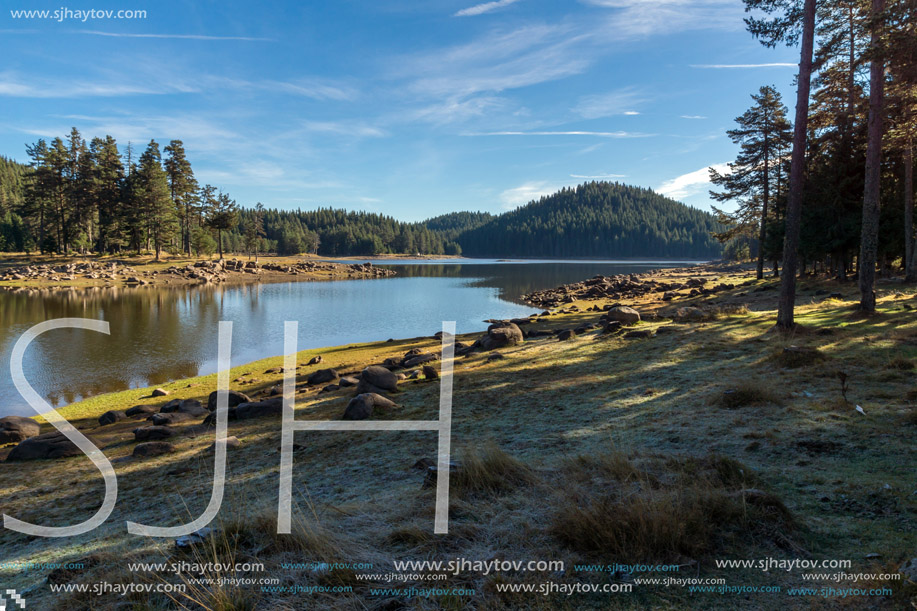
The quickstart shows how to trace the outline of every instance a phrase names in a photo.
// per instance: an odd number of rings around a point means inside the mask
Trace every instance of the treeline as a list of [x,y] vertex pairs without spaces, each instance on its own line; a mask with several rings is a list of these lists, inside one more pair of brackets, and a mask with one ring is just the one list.
[[750,32],[768,48],[781,44],[800,45],[800,68],[797,80],[796,113],[791,126],[786,109],[773,87],[762,87],[750,109],[736,120],[737,127],[727,133],[742,149],[726,175],[711,172],[712,181],[719,189],[711,193],[718,200],[738,202],[737,210],[718,214],[729,229],[718,233],[731,253],[749,253],[749,243],[758,254],[758,277],[762,276],[765,259],[773,262],[775,275],[783,265],[778,327],[792,329],[796,272],[821,271],[845,281],[853,271],[859,281],[862,311],[875,311],[875,274],[901,269],[908,281],[917,281],[917,254],[913,209],[914,140],[917,129],[917,4],[912,0],[744,0],[748,12],[758,16],[745,19]]
[[590,182],[573,188],[568,188],[502,215],[479,227],[462,233],[458,239],[464,253],[473,256],[498,257],[592,257],[596,258],[643,257],[710,259],[718,257],[722,251],[712,233],[721,229],[712,215],[659,195],[648,189],[607,182]]
[[374,255],[391,253],[445,255],[537,257],[632,257],[715,258],[721,251],[711,232],[720,229],[712,216],[642,189],[616,184],[594,182],[567,189],[503,215],[475,212],[455,212],[416,223],[405,223],[381,214],[322,208],[310,211],[239,207],[230,196],[211,185],[199,185],[181,140],[172,140],[162,148],[153,140],[139,154],[129,142],[122,150],[111,136],[86,140],[75,127],[65,139],[40,140],[26,147],[31,163],[27,166],[0,157],[0,250],[51,253],[102,253],[145,252],[208,255],[214,252],[298,254],[315,253],[323,256]]

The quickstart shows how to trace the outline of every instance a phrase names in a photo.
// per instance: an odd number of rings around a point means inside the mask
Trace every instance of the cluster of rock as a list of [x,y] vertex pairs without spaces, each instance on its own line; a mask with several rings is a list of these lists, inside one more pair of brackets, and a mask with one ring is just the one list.
[[79,278],[114,280],[122,280],[136,275],[137,273],[132,267],[122,266],[115,262],[101,263],[90,261],[54,266],[45,264],[25,266],[20,268],[12,268],[5,271],[0,277],[0,281],[27,280],[42,280],[55,282],[75,280]]
[[[540,307],[555,307],[581,300],[610,298],[615,300],[641,297],[653,293],[663,293],[662,300],[668,301],[681,296],[694,296],[712,294],[719,291],[735,288],[730,284],[718,284],[712,287],[706,287],[707,282],[702,278],[694,277],[682,282],[667,282],[649,273],[643,274],[618,275],[609,277],[599,275],[587,280],[531,293],[522,297],[527,302]],[[677,291],[687,291],[682,294]]]

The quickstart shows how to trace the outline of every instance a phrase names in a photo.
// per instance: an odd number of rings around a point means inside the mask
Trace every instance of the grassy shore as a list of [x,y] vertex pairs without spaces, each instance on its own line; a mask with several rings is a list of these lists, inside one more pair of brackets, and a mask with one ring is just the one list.
[[[711,295],[665,302],[656,294],[628,302],[644,315],[636,328],[657,330],[649,340],[603,335],[600,328],[563,342],[549,336],[500,350],[502,360],[479,354],[455,360],[452,443],[460,469],[452,479],[449,535],[433,536],[433,489],[422,488],[423,473],[412,468],[419,459],[436,457],[436,436],[430,432],[296,433],[294,535],[275,535],[280,427],[277,418],[232,422],[229,433],[243,442],[229,453],[226,496],[212,539],[189,552],[177,551],[173,541],[128,536],[124,520],[157,525],[178,525],[198,516],[211,498],[213,430],[183,425],[177,453],[132,460],[134,420],[100,427],[96,418],[106,410],[183,398],[205,399],[215,387],[215,375],[166,384],[169,396],[151,400],[149,388],[91,398],[59,411],[100,442],[120,478],[118,506],[106,524],[91,534],[56,541],[0,532],[3,562],[83,562],[86,568],[58,578],[76,583],[186,581],[186,577],[128,572],[125,561],[166,562],[179,560],[264,562],[268,572],[236,576],[279,577],[283,586],[351,587],[352,592],[272,593],[253,587],[190,587],[188,594],[127,597],[50,594],[47,572],[0,570],[3,584],[28,592],[29,605],[41,609],[110,608],[280,609],[323,608],[510,609],[766,609],[907,608],[917,594],[913,585],[882,581],[852,584],[802,580],[800,571],[770,571],[717,568],[715,559],[850,559],[846,573],[896,573],[901,563],[917,555],[917,490],[915,480],[917,325],[915,287],[894,283],[880,285],[878,315],[865,318],[854,312],[855,286],[814,279],[801,280],[797,334],[788,337],[772,331],[777,280],[754,281],[748,272],[708,268],[667,272],[666,280],[693,277],[737,287]],[[5,514],[43,524],[75,523],[93,515],[102,499],[102,480],[88,459],[0,463],[0,500]],[[631,594],[547,595],[499,593],[500,583],[631,583],[628,576],[573,569],[574,564],[678,563],[678,577],[723,578],[731,586],[780,586],[783,592],[733,595],[691,593],[680,587],[636,586]],[[565,573],[451,574],[447,580],[389,583],[358,580],[355,573],[391,573],[393,560],[456,559],[565,560]],[[298,355],[300,380],[320,367],[351,373],[414,349],[438,351],[436,338],[421,338],[306,351]],[[392,397],[401,407],[377,418],[436,419],[439,391],[437,382],[407,380]],[[339,419],[353,392],[301,389],[296,396],[298,420]],[[280,356],[233,368],[231,389],[258,396],[280,382]],[[554,330],[597,321],[606,300],[574,302],[524,328]],[[402,599],[371,595],[369,587],[473,587],[476,595]],[[892,587],[894,595],[843,599],[787,595],[787,588],[822,587]],[[674,306],[704,306],[707,320],[679,324],[655,315]],[[312,570],[283,564],[313,562],[372,563],[373,570]],[[837,372],[848,374],[849,387],[844,398]],[[788,346],[816,349],[798,359]],[[322,354],[322,365],[302,365]]]

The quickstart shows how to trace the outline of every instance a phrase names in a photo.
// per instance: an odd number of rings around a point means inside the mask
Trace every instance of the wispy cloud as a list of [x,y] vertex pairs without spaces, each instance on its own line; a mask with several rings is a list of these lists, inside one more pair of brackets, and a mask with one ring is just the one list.
[[694,120],[703,120],[708,118],[709,117],[698,115],[681,115],[680,119],[681,118],[683,119]]
[[655,36],[695,30],[726,29],[744,29],[742,4],[730,0],[582,0],[586,4],[612,10],[609,22],[605,24],[606,30],[619,40]]
[[108,32],[93,30],[74,30],[73,32],[79,34],[119,38],[137,38],[160,39],[177,39],[207,41],[235,41],[258,42],[274,42],[269,38],[240,36],[222,36],[206,35],[184,34],[170,34],[136,33]]
[[368,125],[362,123],[346,122],[324,121],[308,121],[304,123],[304,128],[308,131],[313,132],[334,134],[338,135],[363,138],[364,137],[383,137],[389,135],[384,130]]
[[786,67],[797,67],[798,65],[794,63],[780,62],[773,62],[771,63],[739,64],[694,64],[690,65],[691,68],[702,69],[748,69],[763,68]]
[[158,95],[174,93],[189,93],[196,90],[180,82],[148,84],[143,84],[120,81],[107,82],[50,80],[23,80],[12,73],[0,73],[0,97],[37,98],[113,97],[139,95]]
[[570,174],[571,179],[572,178],[590,180],[604,180],[621,178],[625,178],[627,176],[623,174],[613,174],[609,173],[607,174],[588,175],[574,174]]
[[712,168],[721,173],[725,173],[729,171],[729,167],[727,163],[719,163],[693,171],[663,182],[660,186],[655,189],[657,193],[675,199],[679,199],[698,194],[705,190],[710,183],[709,176],[709,170]]
[[496,131],[490,132],[467,133],[461,135],[468,136],[587,136],[607,138],[642,138],[654,136],[650,134],[636,132],[616,131],[612,132],[592,131]]
[[538,199],[543,196],[549,195],[557,191],[557,187],[549,185],[546,181],[531,181],[523,184],[517,187],[505,190],[500,194],[500,198],[503,208],[509,210]]
[[589,119],[599,118],[617,115],[636,115],[640,113],[633,108],[642,104],[646,101],[646,96],[632,88],[586,96],[580,99],[574,111],[583,117]]
[[514,4],[520,0],[494,0],[496,1],[487,2],[475,5],[468,8],[457,11],[453,16],[457,17],[476,16],[494,11],[508,6]]

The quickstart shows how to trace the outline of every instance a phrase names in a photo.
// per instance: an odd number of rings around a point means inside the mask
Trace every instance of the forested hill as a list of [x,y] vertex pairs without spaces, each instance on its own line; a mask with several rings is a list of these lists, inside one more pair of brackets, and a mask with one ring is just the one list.
[[568,188],[495,218],[489,223],[462,233],[457,240],[466,256],[491,257],[545,257],[558,258],[581,257],[609,258],[626,257],[652,257],[706,259],[718,257],[722,250],[711,232],[720,229],[713,216],[657,194],[653,190],[606,182],[590,182],[574,188]]

